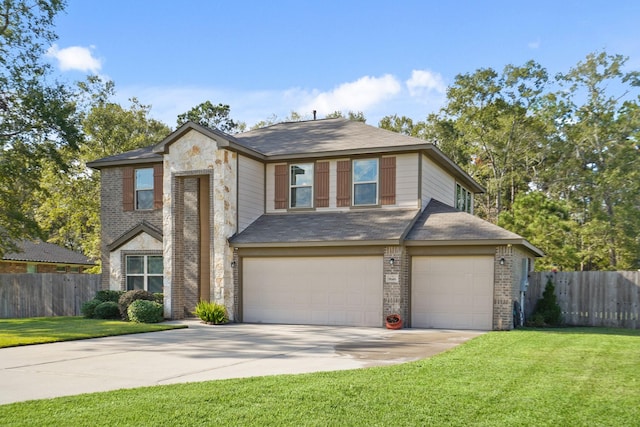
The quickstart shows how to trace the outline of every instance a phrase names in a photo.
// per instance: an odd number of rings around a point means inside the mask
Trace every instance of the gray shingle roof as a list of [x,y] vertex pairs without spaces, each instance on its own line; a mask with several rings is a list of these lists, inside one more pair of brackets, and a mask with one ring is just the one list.
[[375,242],[400,243],[419,211],[411,209],[394,210],[377,209],[373,210],[363,210],[320,212],[309,212],[262,215],[245,230],[230,239],[232,246],[274,245],[287,246],[331,243],[346,244],[371,244]]
[[54,244],[40,241],[23,241],[18,243],[19,252],[13,253],[6,253],[2,260],[9,261],[40,262],[63,264],[92,265],[96,265],[93,261],[84,255],[59,246]]
[[98,169],[105,166],[140,163],[162,162],[163,156],[154,152],[153,150],[155,146],[149,146],[106,157],[90,162],[86,165],[92,168]]
[[359,122],[339,118],[296,122],[281,123],[240,134],[234,135],[236,143],[268,156],[307,154],[364,149],[387,148],[430,145],[425,141],[382,129]]
[[454,208],[436,200],[432,199],[426,208],[417,220],[414,226],[407,236],[407,240],[414,241],[451,241],[462,240],[466,241],[473,240],[524,240],[521,236],[500,227],[473,215],[459,211]]

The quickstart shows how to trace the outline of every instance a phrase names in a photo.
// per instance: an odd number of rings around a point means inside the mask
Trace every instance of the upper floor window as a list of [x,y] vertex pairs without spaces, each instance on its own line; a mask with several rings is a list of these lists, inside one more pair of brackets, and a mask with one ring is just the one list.
[[361,160],[353,160],[353,206],[364,205],[376,205],[378,202],[378,159],[365,159]]
[[159,293],[163,292],[163,257],[159,255],[131,255],[126,257],[126,282],[127,290],[135,290],[139,289],[154,293]]
[[313,163],[307,164],[294,164],[290,165],[290,208],[309,208],[313,207]]
[[456,184],[456,209],[469,213],[472,213],[472,194],[466,189],[459,184]]
[[136,210],[144,210],[153,209],[154,205],[154,172],[153,168],[135,169],[135,206]]

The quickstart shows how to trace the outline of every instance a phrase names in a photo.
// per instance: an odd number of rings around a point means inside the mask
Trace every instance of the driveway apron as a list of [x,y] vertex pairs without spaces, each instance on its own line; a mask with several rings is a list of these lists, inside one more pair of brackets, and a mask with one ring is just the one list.
[[341,370],[394,364],[428,357],[451,348],[483,333],[479,331],[450,331],[417,329],[391,330],[375,328],[248,324],[232,324],[220,326],[204,325],[195,320],[182,321],[188,328],[167,331],[0,349],[0,404],[30,400],[137,387],[257,376]]

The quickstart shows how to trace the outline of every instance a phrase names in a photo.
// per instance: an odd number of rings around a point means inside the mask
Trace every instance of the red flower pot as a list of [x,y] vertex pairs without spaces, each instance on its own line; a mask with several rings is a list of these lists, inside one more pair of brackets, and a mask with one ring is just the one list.
[[402,319],[401,319],[400,315],[396,314],[391,314],[386,317],[386,327],[389,329],[401,329],[403,325]]

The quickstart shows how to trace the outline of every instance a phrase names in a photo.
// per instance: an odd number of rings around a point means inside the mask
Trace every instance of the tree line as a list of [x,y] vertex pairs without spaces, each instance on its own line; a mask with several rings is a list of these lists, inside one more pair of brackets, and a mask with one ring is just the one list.
[[[457,75],[447,90],[446,102],[440,110],[421,120],[395,115],[384,116],[377,126],[432,142],[487,189],[475,198],[475,214],[521,235],[548,254],[537,262],[538,269],[591,270],[640,268],[640,121],[639,98],[640,72],[626,70],[627,57],[600,52],[592,53],[566,72],[551,76],[543,66],[531,60],[521,66],[507,65],[501,70],[486,68]],[[170,132],[170,127],[150,117],[150,107],[133,98],[124,106],[114,102],[115,84],[93,76],[72,84],[57,83],[50,66],[41,59],[56,37],[52,20],[66,5],[60,0],[5,0],[0,6],[0,254],[14,249],[19,238],[40,238],[100,259],[99,173],[85,167],[88,161],[157,143]],[[232,119],[229,105],[205,101],[177,117],[177,127],[189,120],[230,133],[246,131],[246,124]],[[308,117],[294,111],[281,121],[275,115],[254,125],[251,129],[285,121],[303,120]],[[363,112],[336,112],[326,115],[366,122]]]

